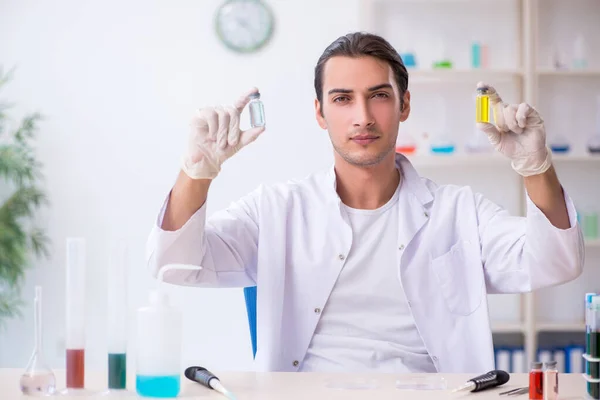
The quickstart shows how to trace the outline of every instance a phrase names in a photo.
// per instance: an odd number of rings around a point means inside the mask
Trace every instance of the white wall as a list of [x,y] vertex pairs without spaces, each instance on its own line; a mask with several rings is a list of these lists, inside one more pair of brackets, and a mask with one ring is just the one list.
[[[127,238],[131,253],[130,290],[130,311],[145,303],[147,291],[153,284],[144,267],[144,244],[160,206],[177,173],[179,157],[185,145],[190,117],[199,106],[230,102],[253,84],[261,89],[269,128],[257,142],[229,160],[211,189],[208,213],[225,206],[261,183],[300,177],[330,164],[332,157],[327,134],[316,125],[313,110],[313,68],[324,47],[337,37],[357,28],[357,5],[350,0],[311,1],[268,0],[278,21],[272,43],[260,54],[240,57],[226,50],[215,38],[212,22],[219,0],[164,2],[132,1],[81,2],[64,0],[59,2],[13,1],[0,3],[0,65],[18,67],[15,79],[1,95],[19,104],[17,111],[41,110],[47,117],[40,134],[39,151],[52,204],[41,219],[52,241],[52,260],[37,262],[28,274],[23,294],[27,303],[24,318],[9,321],[7,330],[0,332],[0,366],[24,367],[32,347],[33,331],[30,302],[35,284],[43,284],[45,303],[45,348],[50,363],[55,367],[64,366],[64,239],[71,234],[85,236],[88,247],[87,303],[88,309],[88,367],[101,369],[105,364],[106,275],[109,241],[115,235]],[[215,369],[246,369],[251,367],[251,351],[242,290],[198,290],[178,288],[174,292],[178,300],[199,306],[185,308],[185,357]]]

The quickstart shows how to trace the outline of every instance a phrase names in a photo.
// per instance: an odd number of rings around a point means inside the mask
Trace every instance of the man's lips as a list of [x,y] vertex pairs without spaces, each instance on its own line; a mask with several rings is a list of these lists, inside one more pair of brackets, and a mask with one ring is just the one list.
[[358,135],[354,136],[351,140],[359,144],[364,145],[371,143],[379,139],[379,136],[370,134],[367,134],[363,135]]

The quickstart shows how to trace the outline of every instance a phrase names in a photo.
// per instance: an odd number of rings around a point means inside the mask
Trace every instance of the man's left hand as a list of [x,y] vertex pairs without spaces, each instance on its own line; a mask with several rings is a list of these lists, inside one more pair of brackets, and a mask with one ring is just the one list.
[[541,174],[548,170],[551,165],[551,152],[546,145],[546,134],[543,120],[539,114],[533,107],[526,103],[516,104],[505,104],[492,86],[480,82],[476,87],[487,87],[490,100],[490,106],[494,112],[495,124],[487,123],[478,123],[477,127],[488,135],[489,140],[496,149],[510,159],[513,169],[522,176],[529,176]]

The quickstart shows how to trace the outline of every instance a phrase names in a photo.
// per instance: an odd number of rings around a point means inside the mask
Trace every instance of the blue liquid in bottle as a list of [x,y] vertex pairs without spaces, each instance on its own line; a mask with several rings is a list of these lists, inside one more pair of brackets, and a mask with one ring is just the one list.
[[432,152],[438,154],[450,154],[454,152],[455,150],[455,146],[453,145],[446,145],[442,146],[432,146],[431,149]]
[[159,398],[174,398],[180,393],[180,376],[177,375],[173,376],[154,376],[136,375],[136,391],[141,396]]
[[568,153],[570,149],[570,146],[566,144],[555,144],[550,146],[552,152],[555,153]]

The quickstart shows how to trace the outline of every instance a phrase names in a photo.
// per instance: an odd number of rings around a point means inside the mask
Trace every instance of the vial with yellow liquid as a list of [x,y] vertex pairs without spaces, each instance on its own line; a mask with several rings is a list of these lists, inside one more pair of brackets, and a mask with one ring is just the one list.
[[476,122],[481,123],[490,123],[490,102],[488,88],[486,87],[477,88],[476,105]]

